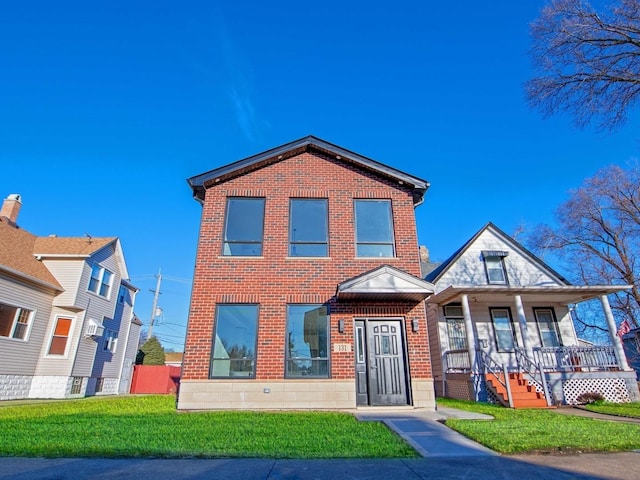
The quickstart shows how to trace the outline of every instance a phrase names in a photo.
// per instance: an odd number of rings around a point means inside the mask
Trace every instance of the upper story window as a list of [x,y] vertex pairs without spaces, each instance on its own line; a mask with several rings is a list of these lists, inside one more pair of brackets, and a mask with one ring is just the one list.
[[20,340],[26,340],[31,322],[33,311],[22,308],[0,303],[0,337],[5,337]]
[[222,304],[217,306],[216,312],[214,337],[212,348],[210,378],[248,377],[255,378],[255,367],[258,313],[258,305],[252,304]]
[[261,256],[263,245],[264,218],[265,202],[264,198],[228,198],[227,203],[224,236],[223,255],[234,256]]
[[119,289],[118,297],[118,301],[120,304],[124,304],[127,299],[128,295],[127,296],[128,290],[125,286],[121,285]]
[[97,264],[94,264],[92,268],[91,277],[89,283],[88,290],[103,297],[108,298],[110,294],[111,285],[113,273]]
[[502,251],[483,251],[482,254],[484,261],[488,284],[508,284],[508,279],[505,267],[504,259],[508,254],[508,252]]
[[289,256],[316,257],[323,257],[328,256],[328,203],[326,199],[290,199],[289,251]]
[[370,200],[355,200],[355,210],[356,252],[358,257],[392,257],[395,255],[394,246],[393,224],[391,206],[391,200]]

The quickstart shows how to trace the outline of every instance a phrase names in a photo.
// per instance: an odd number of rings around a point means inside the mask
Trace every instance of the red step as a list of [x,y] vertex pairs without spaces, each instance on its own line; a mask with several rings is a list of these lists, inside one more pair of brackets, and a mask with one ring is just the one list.
[[[542,393],[538,392],[535,388],[529,384],[522,374],[518,373],[508,373],[509,387],[510,385],[513,408],[548,408],[547,402]],[[509,405],[506,387],[499,382],[493,374],[486,374],[486,380],[496,395],[498,395],[505,406]]]

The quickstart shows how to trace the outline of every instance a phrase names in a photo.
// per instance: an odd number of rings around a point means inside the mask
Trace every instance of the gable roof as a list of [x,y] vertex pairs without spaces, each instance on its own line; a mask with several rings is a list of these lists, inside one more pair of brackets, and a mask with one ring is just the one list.
[[53,275],[42,262],[38,261],[33,255],[34,247],[37,237],[26,231],[12,225],[4,218],[0,218],[0,270],[19,276],[43,286],[48,287],[60,292],[64,290]]
[[546,264],[539,258],[491,222],[489,222],[483,227],[461,247],[457,250],[447,259],[425,276],[425,280],[430,282],[435,283],[442,277],[480,236],[480,235],[489,229],[511,248],[516,251],[527,257],[547,272],[551,276],[556,278],[561,283],[567,285],[571,285],[571,283],[553,269]]
[[310,135],[286,144],[201,174],[190,178],[187,181],[193,192],[194,198],[202,202],[206,189],[215,184],[283,160],[307,151],[313,150],[333,157],[339,160],[359,167],[413,188],[414,204],[419,204],[429,186],[428,182],[386,165]]
[[412,301],[419,302],[435,292],[432,284],[390,265],[384,265],[375,269],[366,272],[338,284],[336,294],[337,299],[351,300],[364,299],[371,301],[376,300],[384,301],[391,297],[395,300]]
[[64,237],[50,236],[48,237],[36,237],[33,253],[34,255],[51,256],[76,256],[87,257],[91,255],[117,240],[116,237],[95,238],[89,237]]

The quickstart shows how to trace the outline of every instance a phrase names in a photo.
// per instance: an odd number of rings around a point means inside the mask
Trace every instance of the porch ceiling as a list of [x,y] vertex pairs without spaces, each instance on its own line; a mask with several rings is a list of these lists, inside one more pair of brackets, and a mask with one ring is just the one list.
[[460,299],[461,295],[468,295],[470,300],[485,303],[495,302],[504,299],[511,298],[519,294],[525,302],[539,302],[559,303],[565,305],[586,301],[605,295],[631,289],[632,285],[619,285],[559,286],[463,286],[453,285],[430,297],[430,302],[442,305],[447,304]]

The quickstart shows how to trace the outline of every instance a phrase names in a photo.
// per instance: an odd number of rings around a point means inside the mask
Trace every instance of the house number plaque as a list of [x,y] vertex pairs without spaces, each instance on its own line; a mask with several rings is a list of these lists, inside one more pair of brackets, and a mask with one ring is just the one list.
[[333,352],[351,352],[352,350],[352,344],[348,343],[334,343],[333,346]]

